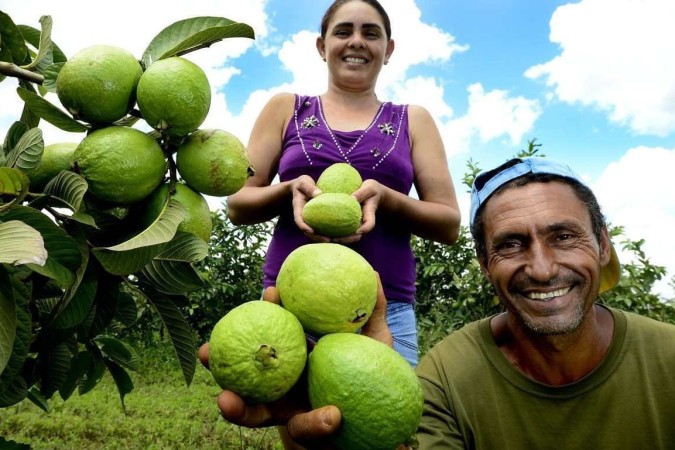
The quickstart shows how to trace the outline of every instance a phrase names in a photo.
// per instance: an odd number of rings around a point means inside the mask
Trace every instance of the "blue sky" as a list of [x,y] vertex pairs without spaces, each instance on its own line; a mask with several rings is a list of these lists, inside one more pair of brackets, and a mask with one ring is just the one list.
[[[675,196],[672,192],[675,167],[675,35],[675,3],[671,0],[584,0],[571,2],[550,0],[382,0],[391,15],[396,51],[380,76],[378,95],[381,99],[424,105],[434,116],[443,137],[464,216],[469,207],[465,186],[460,183],[469,158],[484,168],[494,166],[526,147],[528,140],[536,138],[546,156],[566,161],[594,187],[610,223],[624,226],[630,239],[646,239],[644,250],[654,263],[668,267],[670,279],[675,273]],[[188,56],[206,70],[214,92],[212,107],[204,126],[230,130],[246,143],[252,123],[265,101],[274,93],[281,91],[322,94],[326,81],[325,68],[314,48],[320,20],[329,0],[204,0],[178,1],[167,4],[121,0],[109,7],[82,0],[55,2],[44,0],[0,1],[0,8],[18,23],[39,27],[40,15],[51,15],[54,21],[52,37],[69,57],[88,45],[107,44],[124,47],[139,57],[154,35],[176,20],[202,15],[219,16],[247,23],[256,30],[256,40],[230,39]],[[0,137],[20,114],[21,104],[12,79],[0,84]],[[45,141],[82,139],[45,127]],[[671,297],[675,296],[665,280],[657,289]],[[211,198],[214,209],[224,200]]]

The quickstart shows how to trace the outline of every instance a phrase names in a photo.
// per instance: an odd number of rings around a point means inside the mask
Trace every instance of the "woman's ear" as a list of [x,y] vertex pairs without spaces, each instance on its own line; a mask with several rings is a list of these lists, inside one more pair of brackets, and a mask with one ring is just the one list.
[[323,61],[326,61],[325,50],[325,43],[323,39],[319,36],[316,40],[316,47],[319,54]]
[[385,54],[384,63],[387,64],[395,48],[395,43],[393,39],[390,39],[387,44],[387,49]]

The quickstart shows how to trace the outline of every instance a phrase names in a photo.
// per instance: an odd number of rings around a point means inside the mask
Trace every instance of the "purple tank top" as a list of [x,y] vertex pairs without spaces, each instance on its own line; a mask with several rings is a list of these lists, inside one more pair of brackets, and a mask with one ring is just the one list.
[[[296,95],[296,107],[285,134],[278,170],[280,181],[292,180],[303,174],[309,175],[316,181],[324,169],[333,163],[347,162],[358,170],[364,180],[373,179],[390,188],[408,195],[413,185],[413,172],[408,128],[407,105],[382,104],[370,125],[364,130],[345,132],[330,129],[325,120],[319,97]],[[414,303],[415,287],[415,261],[410,242],[411,235],[407,227],[398,220],[378,214],[375,228],[350,247],[360,253],[380,275],[386,297],[390,300]],[[278,218],[268,250],[264,267],[264,287],[274,285],[280,267],[288,254],[298,247],[311,242],[295,225],[290,205]]]

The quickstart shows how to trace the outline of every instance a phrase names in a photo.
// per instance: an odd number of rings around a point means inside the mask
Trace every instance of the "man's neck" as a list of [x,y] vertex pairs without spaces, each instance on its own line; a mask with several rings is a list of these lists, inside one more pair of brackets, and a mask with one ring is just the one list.
[[491,324],[493,336],[504,357],[518,370],[527,376],[541,383],[554,386],[559,386],[575,382],[586,376],[599,366],[607,353],[613,337],[613,318],[611,312],[602,307],[595,305],[585,318],[583,322],[574,332],[561,335],[552,335],[548,336],[536,335],[525,329],[511,313],[507,312],[492,319]]

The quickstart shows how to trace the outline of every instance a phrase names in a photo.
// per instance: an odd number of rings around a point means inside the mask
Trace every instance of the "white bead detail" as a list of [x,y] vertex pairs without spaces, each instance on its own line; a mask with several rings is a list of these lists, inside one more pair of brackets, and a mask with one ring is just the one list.
[[319,96],[317,97],[318,101],[318,109],[321,119],[326,126],[328,132],[337,149],[343,158],[347,163],[351,164],[348,158],[348,156],[356,147],[362,139],[369,131],[375,124],[379,118],[384,108],[385,103],[381,104],[375,117],[368,127],[360,134],[352,146],[345,152],[343,150],[334,134],[332,130],[325,119],[322,103]]

